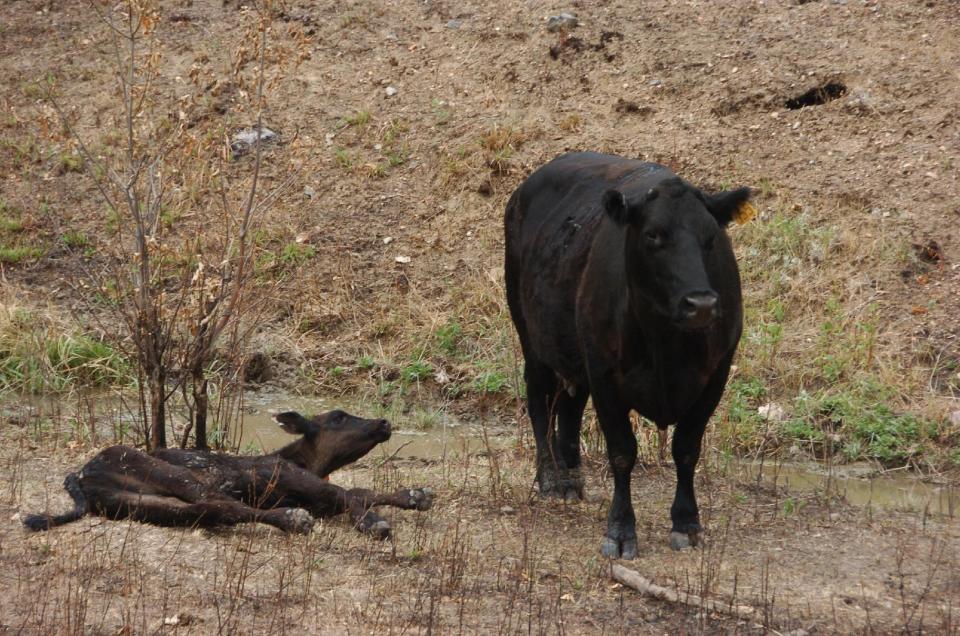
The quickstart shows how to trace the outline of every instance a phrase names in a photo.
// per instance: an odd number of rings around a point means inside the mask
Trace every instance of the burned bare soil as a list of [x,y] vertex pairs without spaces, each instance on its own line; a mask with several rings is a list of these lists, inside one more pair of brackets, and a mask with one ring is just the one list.
[[[665,543],[673,470],[655,466],[649,425],[639,429],[646,463],[634,477],[641,556],[632,566],[661,585],[758,608],[756,621],[742,622],[642,597],[612,582],[598,549],[610,490],[601,447],[588,425],[588,500],[573,506],[539,501],[533,494],[531,444],[518,398],[520,361],[502,293],[502,211],[508,195],[527,173],[565,150],[587,149],[658,160],[705,189],[753,186],[760,218],[732,231],[744,279],[747,325],[736,372],[707,436],[715,456],[779,454],[868,461],[954,483],[960,458],[960,267],[960,6],[951,0],[706,2],[365,2],[301,0],[279,3],[270,31],[266,123],[281,139],[264,150],[263,187],[286,186],[257,231],[261,326],[249,342],[263,379],[309,395],[342,396],[409,429],[431,430],[451,414],[487,428],[499,443],[416,458],[376,455],[338,477],[343,483],[429,485],[439,492],[434,511],[389,513],[395,539],[374,543],[334,519],[306,538],[290,538],[258,525],[210,534],[89,518],[47,534],[25,535],[15,514],[67,505],[61,477],[96,451],[75,427],[79,414],[53,417],[26,410],[16,395],[5,396],[0,435],[0,628],[16,633],[214,633],[496,632],[645,633],[787,630],[827,633],[957,632],[959,527],[953,512],[894,511],[775,489],[731,476],[712,458],[697,476],[709,537],[707,548],[674,555]],[[14,0],[0,5],[0,267],[3,305],[66,321],[79,317],[82,329],[99,336],[109,289],[91,289],[84,273],[102,266],[114,234],[78,148],[45,98],[51,91],[94,154],[110,157],[122,146],[122,126],[107,27],[87,3]],[[195,132],[197,147],[250,126],[257,18],[241,1],[162,1],[154,35],[160,62],[150,110]],[[164,221],[171,236],[201,228],[217,209],[197,176],[213,164],[190,165],[185,144],[171,176],[172,205]],[[577,13],[579,27],[550,33],[545,19],[562,11]],[[226,164],[240,186],[253,165],[249,153]],[[7,321],[26,332],[34,320]]]

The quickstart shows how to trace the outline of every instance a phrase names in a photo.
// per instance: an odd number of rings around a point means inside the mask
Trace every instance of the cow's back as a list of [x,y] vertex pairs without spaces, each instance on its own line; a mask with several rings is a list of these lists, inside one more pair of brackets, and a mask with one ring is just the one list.
[[610,188],[648,188],[659,179],[672,174],[660,165],[595,153],[570,153],[557,158],[536,171],[514,192],[507,207],[505,222],[506,259],[505,272],[508,303],[525,350],[536,354],[538,358],[572,382],[585,385],[586,379],[578,344],[575,316],[577,291],[591,249],[605,218],[602,202],[603,193]]

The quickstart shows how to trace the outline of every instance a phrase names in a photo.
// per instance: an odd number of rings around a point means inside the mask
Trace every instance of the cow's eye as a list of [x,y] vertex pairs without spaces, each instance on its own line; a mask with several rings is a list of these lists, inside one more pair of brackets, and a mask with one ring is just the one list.
[[645,238],[648,244],[653,247],[658,247],[662,245],[664,239],[662,233],[654,230],[649,230],[645,232]]

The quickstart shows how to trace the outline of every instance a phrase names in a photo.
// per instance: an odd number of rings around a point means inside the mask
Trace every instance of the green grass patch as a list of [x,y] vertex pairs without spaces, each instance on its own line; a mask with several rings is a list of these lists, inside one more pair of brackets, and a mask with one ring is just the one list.
[[78,231],[66,231],[61,237],[61,242],[70,249],[82,249],[87,247],[90,245],[90,241],[88,237],[85,233]]
[[28,261],[39,259],[44,253],[44,249],[34,246],[20,246],[14,247],[0,246],[0,263],[15,265]]
[[358,111],[349,116],[344,117],[344,123],[349,126],[358,127],[365,126],[371,122],[372,117],[369,111]]
[[88,335],[69,332],[36,312],[20,308],[7,308],[0,316],[0,392],[34,393],[61,392],[82,388],[92,388],[132,384],[134,379],[131,366],[121,353],[108,344]]

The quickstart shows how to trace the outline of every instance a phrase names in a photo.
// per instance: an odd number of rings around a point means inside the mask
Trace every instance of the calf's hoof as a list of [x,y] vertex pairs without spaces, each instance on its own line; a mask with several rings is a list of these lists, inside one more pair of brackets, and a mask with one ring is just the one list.
[[634,560],[637,556],[637,543],[636,538],[617,539],[605,536],[602,543],[601,549],[604,556],[608,558],[617,559]]
[[288,531],[300,534],[309,534],[312,530],[315,521],[313,517],[307,510],[300,508],[293,508],[285,511],[286,522]]
[[409,494],[413,509],[422,511],[429,510],[432,506],[434,496],[434,492],[429,488],[421,488],[417,489],[410,489]]
[[391,530],[389,523],[385,520],[381,519],[372,524],[366,531],[373,537],[380,540],[385,540],[390,536]]
[[381,540],[387,539],[390,535],[391,531],[391,526],[386,520],[368,511],[360,520],[357,524],[357,529],[365,533],[369,534],[374,538]]
[[679,551],[700,545],[701,541],[700,534],[700,530],[691,530],[687,532],[670,531],[670,546],[675,551]]

